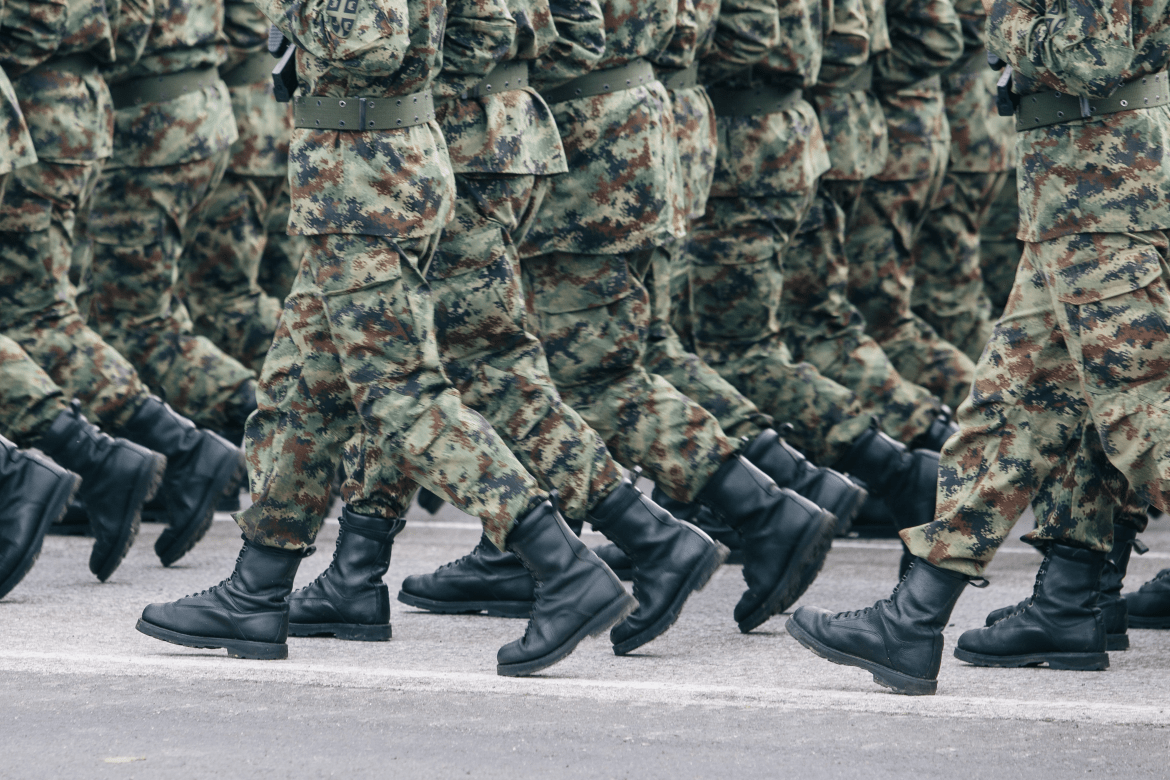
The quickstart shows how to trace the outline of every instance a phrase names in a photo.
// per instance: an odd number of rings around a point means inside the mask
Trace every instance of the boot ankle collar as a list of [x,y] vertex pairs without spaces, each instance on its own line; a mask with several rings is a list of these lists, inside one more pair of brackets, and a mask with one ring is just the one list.
[[615,518],[621,516],[627,508],[641,497],[641,493],[629,479],[623,477],[619,485],[588,512],[588,517],[595,530],[600,530],[605,527]]
[[86,425],[87,421],[81,413],[79,400],[73,399],[67,408],[61,411],[53,421],[49,428],[38,440],[35,446],[51,457],[69,442],[75,434],[80,426]]
[[377,542],[391,542],[406,525],[406,518],[385,518],[360,514],[345,506],[339,519],[339,523],[345,531]]

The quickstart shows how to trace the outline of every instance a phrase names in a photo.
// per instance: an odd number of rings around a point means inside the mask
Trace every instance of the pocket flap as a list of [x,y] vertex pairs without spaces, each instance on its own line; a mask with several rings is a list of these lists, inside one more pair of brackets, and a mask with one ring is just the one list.
[[554,254],[548,258],[525,264],[526,277],[525,282],[529,286],[536,310],[550,314],[562,314],[605,306],[629,295],[634,286],[627,261],[623,255],[574,255],[572,262],[559,263],[560,255]]
[[1055,270],[1053,282],[1057,299],[1063,302],[1077,305],[1095,302],[1142,289],[1159,277],[1162,273],[1161,256],[1154,247],[1124,250],[1109,258],[1100,258]]

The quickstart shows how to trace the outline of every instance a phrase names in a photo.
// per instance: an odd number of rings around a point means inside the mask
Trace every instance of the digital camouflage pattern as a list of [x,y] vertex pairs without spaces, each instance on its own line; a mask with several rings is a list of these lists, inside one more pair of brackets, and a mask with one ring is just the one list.
[[1016,268],[1023,249],[1023,243],[1017,238],[1018,224],[1018,193],[1015,170],[1006,172],[1006,181],[992,205],[981,229],[980,244],[981,266],[985,292],[991,304],[993,319],[997,319],[1005,307],[1014,280]]
[[23,447],[31,446],[51,425],[55,418],[68,406],[63,392],[28,354],[14,341],[0,333],[0,434]]
[[[1076,234],[1025,246],[1008,306],[979,362],[971,397],[958,410],[959,433],[949,439],[941,455],[937,513],[934,522],[900,532],[913,553],[945,568],[980,575],[1020,515],[1054,471],[1070,497],[1066,523],[1058,513],[1048,535],[1058,535],[1077,545],[1107,551],[1111,544],[1111,521],[1082,507],[1093,507],[1095,487],[1081,476],[1109,476],[1104,468],[1077,462],[1082,441],[1093,443],[1086,426],[1095,425],[1102,450],[1119,473],[1129,479],[1143,500],[1164,508],[1170,498],[1170,457],[1161,423],[1165,414],[1167,329],[1170,318],[1170,296],[1165,269],[1168,241],[1161,231],[1130,234]],[[1072,482],[1057,469],[1072,469]]]
[[3,133],[3,141],[0,145],[0,199],[4,194],[6,177],[14,169],[34,163],[37,159],[33,144],[17,98],[10,81],[0,68],[0,129]]

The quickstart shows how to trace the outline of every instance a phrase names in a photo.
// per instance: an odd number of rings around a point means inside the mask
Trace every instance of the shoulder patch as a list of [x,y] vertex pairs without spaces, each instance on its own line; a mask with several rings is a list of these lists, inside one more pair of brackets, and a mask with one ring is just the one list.
[[358,4],[358,0],[328,0],[327,11],[330,26],[334,34],[340,37],[345,38],[349,36],[355,23]]

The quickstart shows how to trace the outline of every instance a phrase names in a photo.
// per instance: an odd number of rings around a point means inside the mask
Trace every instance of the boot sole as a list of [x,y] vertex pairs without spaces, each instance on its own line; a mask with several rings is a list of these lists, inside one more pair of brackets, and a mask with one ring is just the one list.
[[278,660],[288,658],[287,643],[270,643],[189,635],[173,631],[139,619],[136,625],[138,631],[150,637],[181,646],[203,649],[225,649],[230,657],[259,660]]
[[536,659],[519,663],[497,665],[497,674],[501,676],[519,677],[533,674],[551,666],[568,656],[585,637],[598,635],[606,631],[627,617],[637,608],[638,602],[622,589],[622,593],[612,601],[568,639],[548,654]]
[[1106,639],[1106,651],[1124,651],[1129,649],[1130,645],[1128,634],[1107,634]]
[[485,613],[490,617],[517,618],[529,618],[534,602],[506,601],[475,601],[449,602],[437,601],[414,595],[400,590],[396,599],[403,604],[439,614],[466,614]]
[[871,673],[875,683],[902,695],[934,695],[937,690],[937,681],[913,677],[865,659],[842,652],[825,645],[813,637],[790,618],[785,625],[786,631],[803,646],[818,656],[836,664],[857,667]]
[[622,656],[648,643],[664,633],[676,622],[686,602],[692,594],[703,589],[717,570],[723,563],[729,552],[725,546],[716,542],[680,588],[666,611],[649,626],[638,633],[620,642],[614,643],[613,648],[615,655]]
[[821,569],[830,550],[837,526],[837,518],[829,512],[822,512],[815,523],[805,532],[784,574],[762,604],[738,623],[741,633],[748,633],[764,623],[773,616],[788,609],[799,599],[815,579]]
[[971,652],[956,648],[953,653],[958,659],[976,666],[987,667],[1012,668],[1041,665],[1047,663],[1050,669],[1088,671],[1100,671],[1109,668],[1109,658],[1107,653],[1040,653],[1010,656],[995,656]]
[[216,505],[229,481],[241,479],[244,469],[243,463],[237,462],[224,462],[216,472],[215,478],[204,495],[199,511],[196,515],[197,519],[191,521],[182,534],[178,535],[166,548],[160,549],[156,541],[155,551],[164,566],[171,566],[189,552],[206,534],[212,525]]
[[53,501],[45,506],[33,540],[20,562],[13,571],[0,585],[0,598],[4,597],[19,584],[35,564],[42,550],[44,538],[50,526],[62,519],[81,484],[81,478],[70,471],[58,480],[59,484],[68,485],[67,489],[54,491]]
[[1131,612],[1128,618],[1128,624],[1129,628],[1147,629],[1170,629],[1170,616],[1156,617],[1146,617],[1134,616]]
[[134,508],[120,530],[119,536],[109,555],[96,566],[92,560],[90,568],[100,582],[105,582],[121,564],[136,539],[140,529],[142,508],[146,503],[154,498],[162,482],[166,466],[166,457],[156,455],[150,458],[150,468],[139,475],[132,494],[130,503]]
[[378,625],[372,625],[336,623],[301,624],[289,622],[289,635],[297,637],[313,637],[332,636],[340,640],[359,641],[386,641],[392,639],[392,628],[390,624]]

